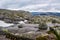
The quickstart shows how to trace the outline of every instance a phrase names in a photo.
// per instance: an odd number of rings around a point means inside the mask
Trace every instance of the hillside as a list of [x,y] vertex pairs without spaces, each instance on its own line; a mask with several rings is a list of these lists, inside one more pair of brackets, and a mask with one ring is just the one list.
[[0,9],[0,14],[6,15],[10,16],[8,15],[19,16],[27,16],[25,15],[29,16],[30,15],[31,16],[30,12],[26,11],[18,10],[20,11],[12,10]]
[[[2,20],[6,22],[11,22],[14,21],[14,22],[17,21],[18,21],[31,18],[32,14],[30,12],[26,11],[18,10],[20,11],[12,10],[0,9],[0,20]],[[7,20],[8,21],[6,21],[6,20]]]

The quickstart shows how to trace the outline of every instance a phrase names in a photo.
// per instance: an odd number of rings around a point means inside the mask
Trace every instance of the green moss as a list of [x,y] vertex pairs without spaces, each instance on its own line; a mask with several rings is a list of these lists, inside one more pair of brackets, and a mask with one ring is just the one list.
[[48,40],[44,37],[40,36],[35,38],[37,39],[35,40]]

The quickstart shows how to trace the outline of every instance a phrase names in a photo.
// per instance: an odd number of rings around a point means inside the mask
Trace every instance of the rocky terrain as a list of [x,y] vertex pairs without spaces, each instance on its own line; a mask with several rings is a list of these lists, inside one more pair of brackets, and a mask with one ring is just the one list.
[[6,22],[7,23],[16,23],[16,25],[19,21],[23,21],[24,19],[28,19],[28,21],[30,17],[31,19],[31,15],[32,16],[30,12],[19,10],[20,11],[16,11],[12,10],[14,11],[4,9],[0,9],[0,20],[2,20]]
[[[35,39],[40,40],[42,39],[38,39],[42,37],[41,36],[45,37],[45,36],[47,37],[43,40],[50,40],[48,39],[53,40],[57,39],[56,38],[56,36],[52,33],[48,34],[47,32],[50,30],[49,27],[55,28],[59,28],[60,26],[60,20],[59,22],[60,18],[56,16],[35,16],[31,19],[31,23],[27,24],[26,23],[24,24],[16,24],[12,26],[10,26],[6,28],[9,32],[14,34],[15,35],[20,35],[20,36],[29,38],[35,40]],[[30,20],[29,19],[29,21],[30,21]]]
[[11,40],[2,35],[0,35],[0,40]]
[[[6,25],[7,24],[8,25],[9,22],[10,24],[13,23],[14,24],[7,27],[0,27],[1,29],[0,29],[0,34],[3,35],[3,38],[1,36],[0,39],[4,40],[4,38],[8,38],[10,40],[11,39],[11,40],[55,40],[59,38],[56,35],[58,33],[58,34],[60,34],[59,31],[60,30],[60,17],[59,16],[52,16],[51,14],[49,17],[48,15],[42,15],[42,16],[41,15],[37,15],[37,16],[32,16],[32,14],[29,12],[19,10],[19,11],[14,11],[14,10],[5,10],[5,9],[0,9],[0,20],[3,21],[4,24],[3,25],[5,24]],[[57,33],[55,32],[56,29]],[[56,33],[56,34],[53,33]],[[1,22],[0,23],[1,23]],[[53,32],[52,31],[53,31]],[[3,34],[4,33],[4,34]],[[7,40],[7,39],[6,39]]]

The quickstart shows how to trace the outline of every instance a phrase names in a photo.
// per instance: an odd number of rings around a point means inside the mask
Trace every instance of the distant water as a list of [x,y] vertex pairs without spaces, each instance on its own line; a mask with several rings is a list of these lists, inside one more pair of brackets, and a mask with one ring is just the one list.
[[0,20],[0,26],[5,27],[7,27],[11,25],[15,25],[14,24],[6,23],[5,22]]

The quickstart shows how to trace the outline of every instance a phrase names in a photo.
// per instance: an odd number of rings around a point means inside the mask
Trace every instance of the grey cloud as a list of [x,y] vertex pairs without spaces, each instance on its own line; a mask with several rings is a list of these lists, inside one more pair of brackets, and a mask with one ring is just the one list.
[[[43,9],[43,10],[48,10],[52,8],[54,8],[58,10],[60,10],[60,0],[0,0],[0,8],[4,8],[5,9],[5,8],[8,9],[8,8],[11,8],[11,9],[18,9],[18,8],[20,9],[21,8],[23,9],[22,7],[25,7],[25,10],[27,6],[29,6],[30,4],[31,8],[28,8],[28,10],[32,11],[31,10],[40,10],[40,9]],[[35,8],[32,8],[32,5],[36,5],[37,4],[38,5],[38,4],[48,4],[47,6],[39,7],[38,8],[35,7]],[[32,8],[32,9],[31,8]],[[31,10],[30,9],[31,9]]]

